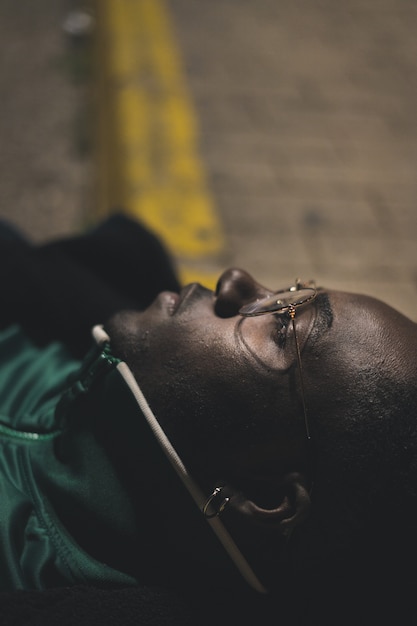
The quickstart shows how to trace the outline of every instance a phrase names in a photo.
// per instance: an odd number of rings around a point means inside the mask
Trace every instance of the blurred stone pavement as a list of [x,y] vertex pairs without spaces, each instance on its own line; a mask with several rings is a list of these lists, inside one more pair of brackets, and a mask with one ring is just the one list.
[[[281,288],[299,276],[329,287],[368,293],[383,299],[417,321],[417,178],[416,174],[417,138],[415,115],[417,108],[417,6],[413,0],[282,1],[274,0],[167,0],[166,5],[182,57],[188,88],[199,123],[199,151],[205,167],[209,187],[224,233],[224,247],[212,262],[214,272],[231,265],[243,266],[271,287]],[[52,0],[0,0],[0,31],[2,51],[0,58],[0,216],[13,221],[37,240],[81,230],[94,219],[94,152],[88,148],[94,134],[88,128],[94,118],[88,93],[88,69],[83,68],[83,59],[61,27],[75,3]]]

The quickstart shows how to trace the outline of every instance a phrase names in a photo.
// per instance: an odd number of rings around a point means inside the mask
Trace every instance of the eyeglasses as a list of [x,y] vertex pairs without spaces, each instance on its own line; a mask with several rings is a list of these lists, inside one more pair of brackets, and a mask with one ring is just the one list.
[[295,344],[296,354],[299,372],[301,396],[303,410],[305,430],[307,440],[310,441],[311,437],[306,405],[305,398],[305,391],[300,348],[296,330],[295,320],[297,309],[302,306],[313,301],[317,294],[314,282],[302,283],[297,279],[295,285],[285,290],[279,291],[271,295],[248,304],[244,306],[239,310],[239,314],[244,317],[251,317],[269,314],[287,315],[291,320]]

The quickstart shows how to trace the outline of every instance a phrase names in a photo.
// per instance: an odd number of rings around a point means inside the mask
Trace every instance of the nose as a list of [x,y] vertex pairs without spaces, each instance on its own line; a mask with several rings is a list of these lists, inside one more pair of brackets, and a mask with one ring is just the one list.
[[216,314],[220,317],[225,318],[234,316],[238,314],[240,308],[244,305],[271,294],[272,292],[256,282],[250,274],[243,270],[235,268],[232,268],[225,271],[220,277],[218,281],[215,294],[216,300],[214,309]]

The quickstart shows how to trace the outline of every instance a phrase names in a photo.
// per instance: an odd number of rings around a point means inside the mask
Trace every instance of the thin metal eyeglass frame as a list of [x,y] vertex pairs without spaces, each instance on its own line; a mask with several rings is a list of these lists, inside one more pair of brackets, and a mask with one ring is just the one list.
[[[312,286],[312,282],[305,285],[297,279],[295,285],[286,290],[282,290],[241,307],[239,314],[244,317],[251,317],[270,314],[286,315],[287,314],[291,321],[295,343],[297,361],[299,372],[301,396],[303,411],[305,431],[308,442],[311,442],[311,436],[305,398],[305,389],[301,353],[296,328],[295,320],[297,308],[313,301],[317,295],[316,288]],[[288,295],[284,300],[283,294],[299,294],[299,298],[290,298]],[[300,297],[302,291],[304,297]]]

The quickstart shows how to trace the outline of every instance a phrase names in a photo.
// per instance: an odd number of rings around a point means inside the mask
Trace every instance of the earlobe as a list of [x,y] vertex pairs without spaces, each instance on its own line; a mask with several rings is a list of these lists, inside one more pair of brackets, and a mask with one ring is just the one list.
[[229,498],[228,506],[249,522],[253,524],[277,528],[285,535],[289,534],[298,525],[305,520],[308,515],[311,503],[307,482],[302,474],[294,472],[286,475],[279,484],[279,489],[277,489],[276,504],[275,508],[264,508],[260,506],[240,492],[230,493]]

